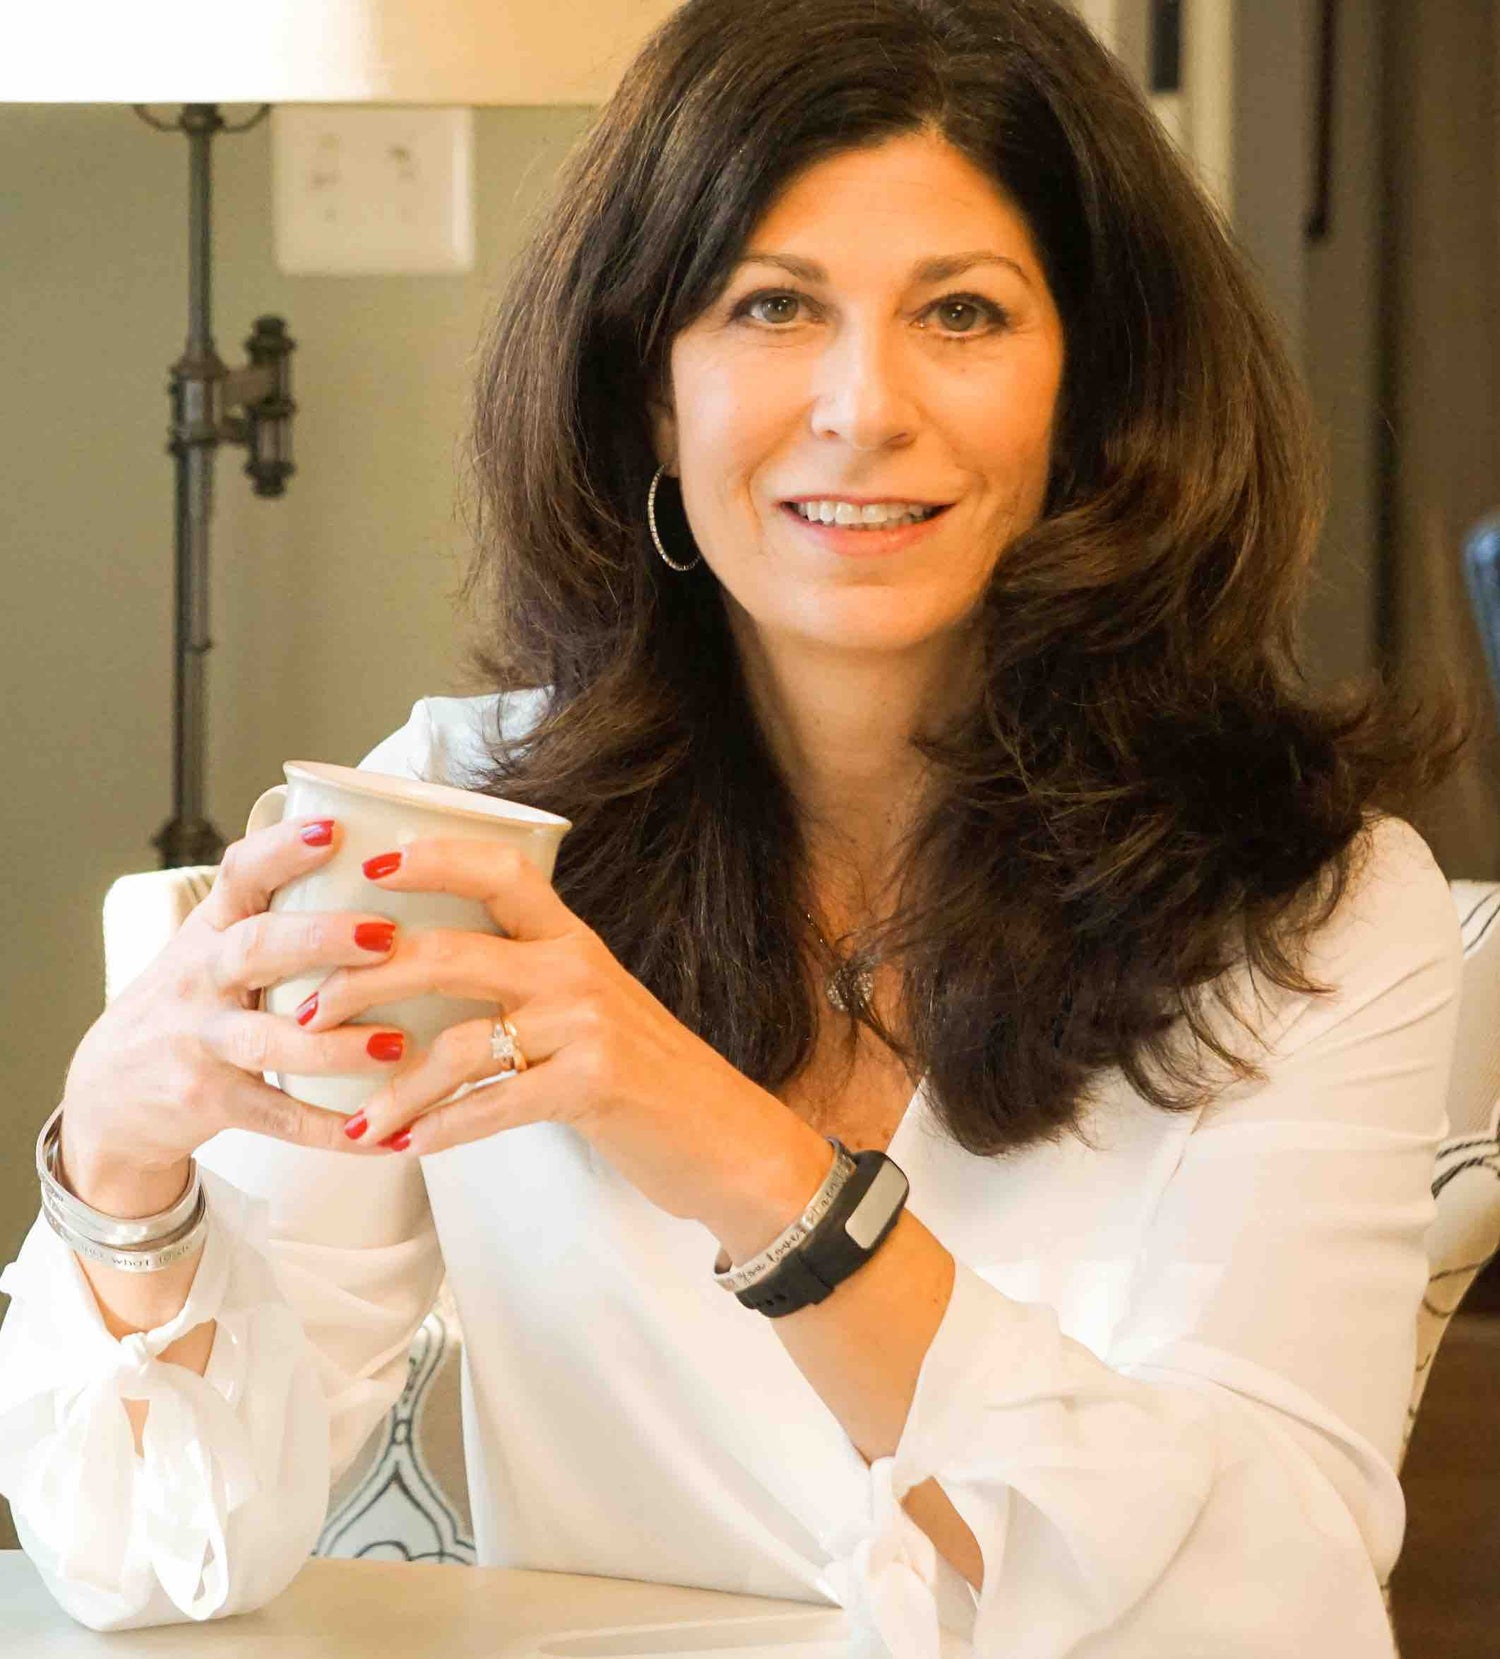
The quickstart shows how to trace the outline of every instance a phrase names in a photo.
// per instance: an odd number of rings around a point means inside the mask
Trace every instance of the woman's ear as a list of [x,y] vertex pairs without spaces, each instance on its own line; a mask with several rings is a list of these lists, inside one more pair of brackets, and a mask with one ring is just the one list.
[[658,391],[648,395],[647,404],[653,450],[658,464],[667,468],[669,473],[675,473],[677,461],[677,440],[675,412],[672,405],[670,391]]

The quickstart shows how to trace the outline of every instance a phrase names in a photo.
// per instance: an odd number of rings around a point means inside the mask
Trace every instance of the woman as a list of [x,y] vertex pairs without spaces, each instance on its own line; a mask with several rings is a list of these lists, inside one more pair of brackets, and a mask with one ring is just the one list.
[[[212,895],[83,1041],[64,1095],[62,1164],[78,1195],[107,1214],[165,1210],[199,1149],[212,1224],[198,1258],[141,1278],[86,1267],[102,1314],[40,1217],[5,1282],[3,1483],[25,1543],[62,1605],[99,1629],[218,1616],[260,1605],[289,1581],[346,1466],[404,1382],[406,1346],[446,1270],[462,1315],[475,1412],[468,1446],[479,1560],[843,1603],[897,1655],[1389,1654],[1381,1589],[1400,1547],[1404,1508],[1396,1475],[1424,1279],[1431,1157],[1442,1132],[1461,943],[1445,881],[1404,817],[1462,741],[1446,710],[1424,724],[1378,691],[1320,702],[1297,663],[1296,609],[1319,521],[1309,420],[1285,355],[1225,233],[1114,62],[1051,0],[694,0],[642,52],[567,169],[505,292],[480,388],[474,651],[489,692],[427,700],[363,764],[485,789],[567,815],[554,889],[489,850],[437,839],[373,866],[369,917],[331,917],[318,939],[261,914],[271,892],[327,855],[293,821],[231,847]],[[489,1021],[456,1027],[343,1121],[272,1092],[257,1072],[378,1069],[353,1025],[365,1008],[435,989],[502,1003],[525,1064],[513,1077],[451,1097],[494,1069]],[[735,1286],[841,1170],[841,1145],[887,1196],[878,1231],[820,1299],[755,1317],[767,1281]],[[85,1465],[55,1402],[87,1381],[102,1324],[139,1364],[134,1458]],[[483,895],[510,937],[397,938],[376,960],[356,947],[385,887]],[[208,1452],[201,1516],[131,1539],[129,1484]],[[302,1028],[254,1011],[255,989],[330,969]],[[90,1494],[91,1533],[50,1500],[51,1480]]]

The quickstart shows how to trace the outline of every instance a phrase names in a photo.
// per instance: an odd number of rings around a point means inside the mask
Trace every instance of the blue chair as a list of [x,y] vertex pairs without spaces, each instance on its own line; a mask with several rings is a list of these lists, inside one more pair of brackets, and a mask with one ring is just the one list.
[[1473,613],[1486,658],[1491,688],[1500,712],[1500,513],[1478,521],[1464,542],[1462,565]]

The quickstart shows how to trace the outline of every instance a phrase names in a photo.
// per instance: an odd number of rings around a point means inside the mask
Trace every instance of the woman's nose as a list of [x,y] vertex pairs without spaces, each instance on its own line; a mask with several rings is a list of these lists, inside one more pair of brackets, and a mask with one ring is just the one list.
[[915,433],[916,412],[897,343],[879,329],[843,330],[820,358],[812,425],[816,436],[834,436],[859,449],[876,449],[910,437]]

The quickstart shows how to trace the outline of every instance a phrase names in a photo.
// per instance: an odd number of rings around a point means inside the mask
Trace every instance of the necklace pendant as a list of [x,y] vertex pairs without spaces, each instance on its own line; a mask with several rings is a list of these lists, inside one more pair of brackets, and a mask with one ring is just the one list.
[[868,1007],[874,988],[874,972],[867,969],[856,976],[854,987],[855,1006],[851,1007],[845,1000],[842,989],[842,975],[837,972],[829,976],[825,984],[825,996],[831,1007],[837,1012],[843,1014],[852,1014],[858,1010]]

